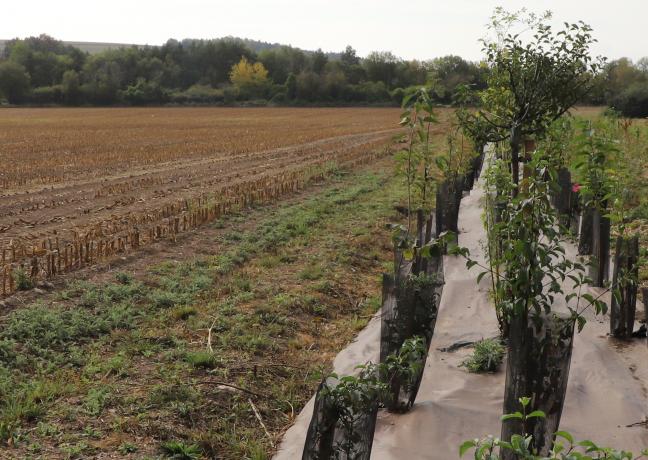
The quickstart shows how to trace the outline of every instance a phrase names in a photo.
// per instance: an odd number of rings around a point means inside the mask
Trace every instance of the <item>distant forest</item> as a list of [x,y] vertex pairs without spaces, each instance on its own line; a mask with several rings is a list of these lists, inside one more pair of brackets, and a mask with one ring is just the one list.
[[[165,104],[206,105],[399,105],[404,96],[422,85],[427,86],[439,104],[452,105],[458,85],[470,85],[477,90],[484,88],[488,68],[482,64],[451,55],[424,61],[401,59],[390,52],[377,51],[360,58],[351,46],[338,53],[327,53],[230,37],[210,40],[170,40],[161,46],[133,46],[106,50],[92,54],[45,35],[7,41],[0,55],[0,103],[18,105],[159,105]],[[624,58],[608,63],[599,86],[584,103],[614,106],[631,116],[648,116],[648,57],[635,63]]]

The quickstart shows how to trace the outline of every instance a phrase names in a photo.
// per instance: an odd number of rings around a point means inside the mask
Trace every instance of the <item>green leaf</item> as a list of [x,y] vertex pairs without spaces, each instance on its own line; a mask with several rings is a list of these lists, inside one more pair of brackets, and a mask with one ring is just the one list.
[[518,419],[522,420],[523,418],[523,414],[520,412],[517,412],[513,413],[504,415],[501,417],[501,421],[505,421],[513,419]]
[[527,415],[526,418],[545,418],[546,416],[546,415],[543,411],[539,410],[536,410]]
[[578,324],[578,332],[580,333],[585,325],[586,323],[586,318],[581,315],[580,315],[576,317]]
[[561,437],[565,439],[571,444],[575,443],[574,442],[574,439],[572,435],[569,432],[565,431],[558,431],[554,434],[558,437]]
[[590,452],[599,450],[599,447],[593,442],[589,440],[585,440],[577,443],[577,445],[584,447],[586,447],[586,452]]
[[465,441],[461,446],[460,445],[459,454],[461,458],[465,453],[467,451],[472,448],[476,446],[478,444],[473,440],[468,440],[470,441]]

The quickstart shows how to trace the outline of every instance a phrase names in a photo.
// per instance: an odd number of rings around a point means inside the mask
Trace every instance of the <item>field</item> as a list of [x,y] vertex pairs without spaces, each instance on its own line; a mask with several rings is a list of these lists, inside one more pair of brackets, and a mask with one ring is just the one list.
[[[0,111],[4,183],[0,205],[5,278],[0,325],[0,441],[4,446],[0,458],[167,458],[184,451],[191,458],[268,458],[340,351],[379,309],[380,274],[391,261],[391,235],[385,223],[399,221],[393,207],[405,199],[402,180],[394,178],[393,139],[399,135],[398,110],[384,109],[13,109]],[[440,140],[448,127],[444,122],[435,129]],[[258,421],[257,409],[269,435]]]
[[35,278],[46,278],[141,248],[161,238],[173,239],[180,233],[217,218],[236,207],[272,200],[278,196],[296,190],[315,177],[321,177],[330,168],[366,162],[384,153],[384,148],[398,132],[397,111],[392,109],[184,109],[9,109],[0,112],[3,169],[0,173],[0,293],[8,294],[19,288],[14,282],[16,269]]

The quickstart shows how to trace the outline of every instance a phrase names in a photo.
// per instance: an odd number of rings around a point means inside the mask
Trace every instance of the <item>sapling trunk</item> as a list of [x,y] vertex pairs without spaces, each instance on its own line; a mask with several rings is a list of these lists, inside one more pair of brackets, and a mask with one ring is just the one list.
[[[566,314],[549,313],[536,316],[531,312],[531,316],[517,315],[510,319],[511,326],[509,335],[506,379],[503,411],[506,415],[520,410],[519,400],[522,396],[531,398],[530,410],[541,410],[546,414],[546,418],[532,418],[527,420],[525,428],[520,420],[513,419],[503,422],[501,439],[508,442],[513,434],[522,434],[525,429],[528,434],[533,435],[534,445],[540,456],[547,456],[552,446],[553,435],[558,429],[562,413],[566,391],[573,345],[574,321]],[[502,460],[517,460],[517,456],[508,452],[502,452]]]
[[610,332],[612,336],[619,338],[631,338],[634,329],[637,295],[639,244],[638,237],[626,238],[619,236],[616,243],[615,259],[613,279],[613,288],[616,293],[612,295],[612,299],[610,311]]
[[511,131],[510,143],[511,155],[511,169],[512,177],[514,185],[512,193],[513,197],[517,196],[518,192],[519,176],[519,156],[521,140],[521,135],[519,126],[514,126]]

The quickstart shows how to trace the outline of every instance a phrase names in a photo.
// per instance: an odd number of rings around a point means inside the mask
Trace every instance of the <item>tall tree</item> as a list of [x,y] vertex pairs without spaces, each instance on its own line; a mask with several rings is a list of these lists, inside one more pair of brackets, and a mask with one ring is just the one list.
[[9,102],[13,104],[20,104],[26,100],[30,89],[30,78],[24,66],[14,62],[7,61],[0,63],[0,93],[6,97]]

